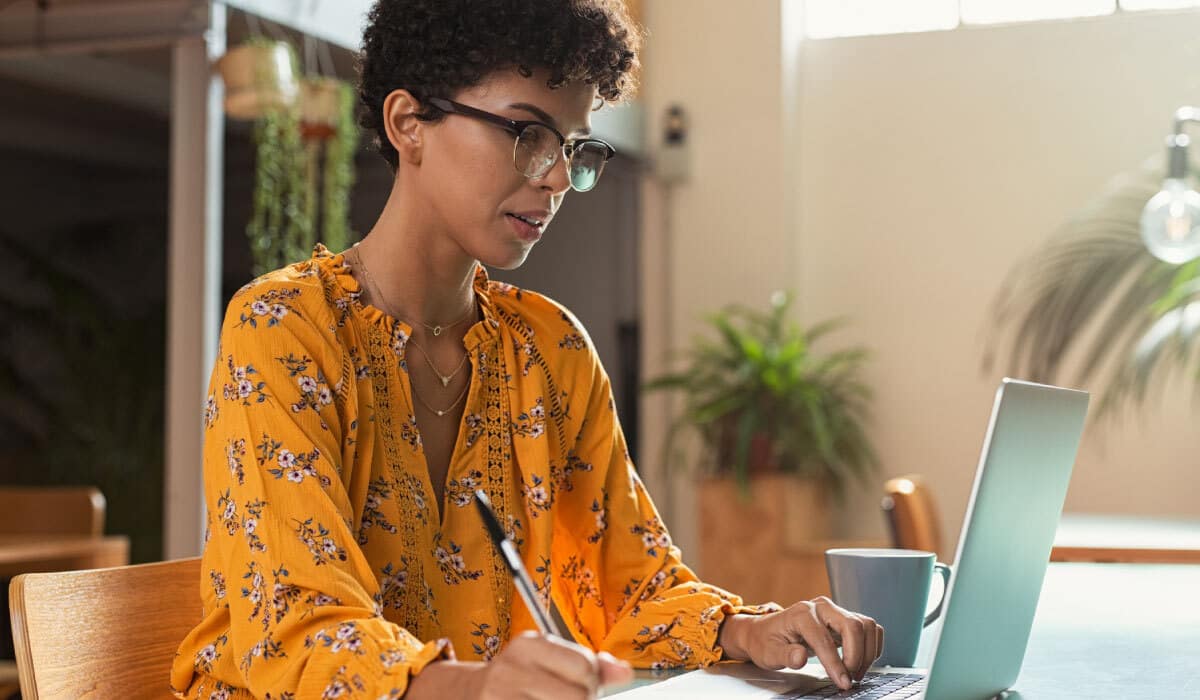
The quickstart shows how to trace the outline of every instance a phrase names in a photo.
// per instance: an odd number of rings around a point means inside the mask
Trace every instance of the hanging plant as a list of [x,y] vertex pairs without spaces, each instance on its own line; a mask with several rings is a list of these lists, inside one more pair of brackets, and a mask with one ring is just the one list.
[[253,272],[256,276],[285,265],[296,258],[296,250],[311,229],[311,222],[302,218],[303,175],[298,166],[301,150],[298,122],[294,110],[282,109],[268,112],[255,123],[254,134],[256,157],[255,189],[253,195],[253,211],[247,229],[247,236],[253,260]]
[[290,108],[295,103],[298,91],[297,76],[297,62],[294,49],[289,43],[262,37],[254,37],[227,52],[216,64],[225,87],[224,109],[230,118],[246,120],[258,119],[273,111]]
[[303,175],[296,172],[300,165],[301,145],[297,108],[299,87],[296,77],[299,73],[297,55],[290,43],[258,36],[229,51],[218,63],[226,89],[225,109],[230,118],[254,119],[255,183],[252,199],[253,209],[246,233],[252,259],[252,274],[259,275],[282,266],[296,257],[296,250],[309,234],[312,219],[305,219]]
[[321,220],[321,239],[332,250],[343,250],[356,235],[349,228],[349,200],[355,177],[354,158],[358,145],[358,131],[354,111],[356,100],[353,86],[344,81],[324,77],[304,80],[301,86],[301,130],[305,143],[306,206],[311,221]]
[[[355,95],[351,84],[332,78],[319,77],[294,80],[299,73],[296,51],[286,42],[257,38],[234,50],[220,62],[235,109],[226,108],[232,117],[251,115],[256,120],[253,133],[256,159],[252,215],[246,232],[256,276],[309,257],[318,237],[318,221],[325,244],[333,250],[343,250],[352,240],[348,217],[350,191],[355,180],[354,157],[359,143],[354,113]],[[253,65],[254,80],[245,76]]]
[[359,236],[350,229],[349,212],[350,194],[355,181],[355,157],[359,142],[359,134],[355,114],[356,96],[352,85],[339,81],[337,88],[337,117],[335,134],[326,144],[323,201],[323,232],[326,245],[332,250],[342,250]]
[[279,236],[280,259],[272,263],[266,270],[274,269],[309,257],[315,240],[315,215],[309,203],[315,199],[315,182],[311,176],[301,130],[298,110],[288,110],[285,137],[285,150],[289,157],[289,164],[286,174],[286,195],[284,199],[285,224]]

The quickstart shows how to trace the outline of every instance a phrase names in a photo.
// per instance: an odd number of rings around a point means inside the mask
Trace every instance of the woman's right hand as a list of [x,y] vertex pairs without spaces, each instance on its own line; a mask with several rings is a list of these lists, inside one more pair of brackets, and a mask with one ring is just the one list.
[[595,698],[599,687],[629,683],[634,675],[629,663],[618,660],[606,652],[595,653],[575,643],[530,632],[526,632],[512,639],[505,647],[485,668],[482,674],[482,683],[478,697],[482,700],[507,700],[511,698],[531,698],[553,700],[581,700]]
[[540,700],[582,700],[595,698],[599,687],[629,683],[634,675],[629,663],[618,660],[606,652],[595,653],[575,643],[530,632],[526,632],[510,640],[501,652],[488,663],[441,661],[430,664],[414,677],[405,696],[406,700],[420,700],[453,697],[487,700],[531,699]]

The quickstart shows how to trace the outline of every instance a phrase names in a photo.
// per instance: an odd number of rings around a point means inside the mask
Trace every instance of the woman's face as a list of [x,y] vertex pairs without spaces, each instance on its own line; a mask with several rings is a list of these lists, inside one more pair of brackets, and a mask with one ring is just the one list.
[[[470,257],[498,269],[512,269],[521,265],[552,219],[570,186],[563,156],[542,178],[527,178],[515,168],[513,158],[515,135],[498,126],[466,115],[448,114],[440,122],[423,122],[420,166],[409,170],[432,208],[433,220]],[[444,98],[514,120],[538,120],[552,125],[570,141],[590,135],[590,115],[597,94],[593,85],[571,84],[555,89],[547,87],[547,72],[537,70],[527,79],[514,70],[498,71],[480,84]],[[540,222],[540,226],[530,226],[513,217],[514,213]]]

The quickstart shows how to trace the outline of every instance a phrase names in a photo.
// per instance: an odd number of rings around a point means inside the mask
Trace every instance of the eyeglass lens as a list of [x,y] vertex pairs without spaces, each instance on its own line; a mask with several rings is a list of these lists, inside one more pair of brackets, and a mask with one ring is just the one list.
[[[525,177],[536,178],[545,175],[555,164],[563,151],[557,136],[549,129],[539,125],[526,125],[517,138],[514,150],[514,165]],[[574,149],[568,165],[568,177],[573,188],[581,192],[588,191],[594,187],[603,169],[608,154],[600,144],[584,142]]]

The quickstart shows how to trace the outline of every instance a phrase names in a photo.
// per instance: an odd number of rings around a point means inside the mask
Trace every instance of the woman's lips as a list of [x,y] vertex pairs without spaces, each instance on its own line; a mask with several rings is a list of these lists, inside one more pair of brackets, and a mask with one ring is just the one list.
[[529,242],[536,242],[540,239],[542,232],[542,226],[534,226],[519,218],[511,214],[505,214],[506,218],[516,234],[524,241]]

